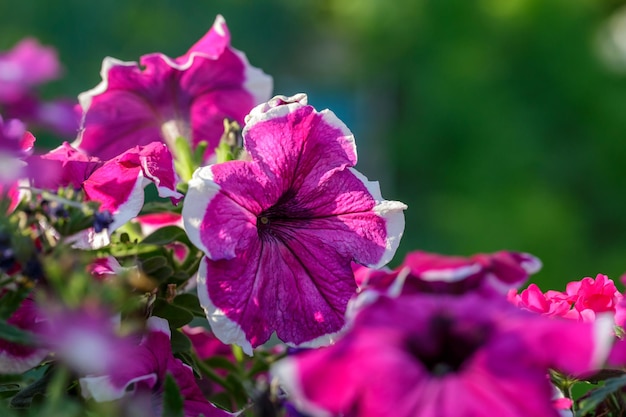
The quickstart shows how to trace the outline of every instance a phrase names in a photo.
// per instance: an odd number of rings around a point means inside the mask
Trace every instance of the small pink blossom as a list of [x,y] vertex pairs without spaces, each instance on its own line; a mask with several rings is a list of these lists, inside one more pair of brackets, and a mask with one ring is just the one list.
[[274,331],[281,340],[294,345],[327,343],[344,325],[346,307],[356,288],[351,261],[380,267],[390,261],[396,250],[404,227],[403,203],[383,200],[377,183],[371,182],[353,168],[357,160],[354,138],[346,126],[329,110],[318,112],[306,103],[306,96],[301,94],[290,98],[278,96],[254,109],[247,117],[243,133],[245,149],[251,157],[251,161],[232,161],[200,168],[190,181],[183,208],[184,225],[190,240],[205,253],[198,275],[198,294],[215,335],[226,343],[237,343],[250,355],[253,348],[267,341]]
[[[548,316],[557,316],[580,321],[594,321],[597,315],[606,312],[622,317],[622,296],[615,286],[614,282],[605,275],[599,273],[595,279],[587,277],[579,281],[574,281],[567,284],[565,292],[549,290],[544,295],[536,284],[532,284],[518,295],[516,291],[511,291],[508,296],[509,300],[518,307]],[[620,319],[618,324],[624,321]]]
[[380,297],[377,301],[359,312],[347,333],[333,346],[302,352],[279,361],[270,370],[278,378],[289,397],[303,412],[310,416],[397,417],[449,417],[461,415],[474,416],[490,415],[512,417],[558,417],[559,413],[553,401],[554,389],[547,376],[550,369],[581,376],[602,364],[611,342],[609,333],[594,327],[607,325],[604,321],[585,323],[548,318],[522,311],[495,297],[488,302],[478,294],[470,293],[459,296],[422,294],[401,296],[397,298]]
[[210,158],[223,132],[223,122],[225,118],[233,119],[242,124],[244,116],[257,104],[270,98],[272,87],[272,79],[260,70],[251,66],[244,55],[230,46],[230,34],[223,17],[217,16],[212,28],[182,56],[174,59],[159,53],[155,53],[142,56],[139,64],[135,62],[124,62],[111,58],[105,58],[101,72],[102,82],[93,89],[80,95],[79,100],[84,113],[81,132],[77,146],[88,154],[105,159],[113,158],[133,146],[159,141],[167,143],[174,152],[173,141],[182,136],[195,146],[201,141],[208,141],[208,150],[205,155],[205,160]]
[[61,67],[54,48],[42,46],[35,38],[25,38],[17,44],[10,50],[0,54],[0,104],[12,103],[20,100],[29,93],[33,86],[50,81],[59,77],[61,72]]

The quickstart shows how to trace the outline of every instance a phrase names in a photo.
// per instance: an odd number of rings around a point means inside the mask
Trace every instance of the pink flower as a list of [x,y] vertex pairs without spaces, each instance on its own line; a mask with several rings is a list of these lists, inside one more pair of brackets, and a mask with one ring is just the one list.
[[28,123],[31,128],[31,124],[44,128],[49,128],[60,134],[75,136],[78,128],[78,116],[74,110],[75,103],[68,100],[56,100],[48,102],[44,102],[37,98],[33,87],[60,77],[61,67],[54,48],[41,46],[36,39],[26,38],[21,41],[10,51],[0,54],[0,108],[5,115],[12,118],[18,118]]
[[416,293],[441,293],[460,294],[470,291],[477,291],[485,295],[505,295],[510,288],[516,288],[524,283],[530,274],[536,273],[541,267],[541,262],[535,257],[529,254],[516,252],[502,251],[491,254],[478,254],[468,257],[450,256],[418,251],[408,253],[402,264],[393,271],[386,273],[382,271],[370,272],[368,279],[363,282],[362,287],[385,292],[395,281],[399,277],[405,280],[402,292],[407,294]]
[[252,161],[233,161],[201,168],[194,173],[183,207],[184,226],[191,241],[206,254],[198,273],[198,294],[214,332],[224,343],[237,343],[249,354],[275,331],[281,340],[294,345],[327,343],[344,325],[346,305],[357,289],[350,261],[381,267],[391,259],[398,245],[404,226],[403,203],[383,200],[377,183],[371,182],[353,168],[357,160],[354,139],[347,127],[329,110],[318,112],[306,103],[306,96],[302,94],[289,98],[279,96],[255,108],[247,118],[243,134],[245,147]]
[[622,297],[612,280],[605,275],[598,273],[595,279],[588,277],[584,278],[580,281],[572,282],[568,283],[566,287],[566,293],[574,299],[574,308],[583,314],[586,310],[594,313],[611,312],[615,312],[615,309]]
[[[40,344],[33,346],[28,346],[0,339],[0,374],[19,374],[28,370],[39,364],[49,353],[50,350]],[[31,332],[35,336],[45,331],[46,327],[43,316],[38,309],[34,301],[30,298],[25,298],[15,312],[8,318],[7,323],[19,329]],[[0,302],[2,302],[2,297],[6,296],[6,291],[0,291]]]
[[[138,216],[133,220],[140,225],[141,231],[144,236],[147,236],[155,232],[162,227],[175,226],[183,228],[183,222],[182,217],[179,213],[167,212],[157,212],[159,213],[154,213]],[[189,252],[188,247],[180,242],[173,242],[166,245],[167,248],[171,250],[176,259],[181,262],[185,259]]]
[[45,306],[42,313],[47,323],[46,331],[42,333],[40,340],[51,350],[55,353],[55,357],[62,361],[76,372],[83,375],[111,372],[114,368],[131,366],[132,363],[128,357],[134,347],[134,341],[132,337],[122,337],[119,333],[119,319],[101,307],[92,305],[86,305],[74,310],[58,306]]
[[196,353],[199,359],[204,360],[212,357],[218,355],[232,357],[232,350],[230,346],[225,344],[218,339],[208,330],[202,327],[195,327],[185,326],[180,330],[189,338]]
[[470,293],[460,296],[406,295],[395,299],[382,297],[358,314],[349,332],[335,344],[326,348],[306,351],[279,361],[272,369],[292,401],[310,416],[333,416],[368,417],[475,416],[490,415],[507,417],[538,416],[559,416],[553,402],[554,390],[547,376],[549,368],[576,375],[591,371],[603,361],[610,342],[607,332],[594,333],[594,324],[551,319],[519,310],[494,297],[488,301],[480,295]]
[[0,54],[0,104],[12,103],[20,100],[29,93],[33,86],[44,83],[59,77],[61,69],[56,52],[53,48],[42,46],[36,39],[26,38],[16,44],[12,50]]
[[0,115],[0,186],[14,183],[19,179],[27,176],[26,165],[28,164],[23,160],[31,155],[34,147],[35,139],[33,135],[27,131],[25,125],[20,121],[16,119],[10,119],[5,122]]
[[269,99],[272,88],[272,79],[260,70],[251,66],[242,53],[230,47],[230,34],[223,18],[219,15],[207,34],[187,51],[183,56],[173,59],[159,53],[141,56],[140,63],[119,61],[112,58],[105,58],[101,71],[102,82],[93,89],[80,95],[79,100],[84,112],[78,147],[89,154],[105,159],[113,158],[133,146],[159,141],[167,143],[173,151],[174,141],[180,136],[191,141],[194,146],[201,141],[207,141],[209,145],[205,160],[211,156],[223,132],[223,119],[230,118],[242,123],[244,117],[256,104]]
[[42,170],[56,171],[58,175],[52,175],[47,180],[35,185],[46,188],[72,186],[83,189],[88,200],[101,202],[100,212],[109,211],[113,216],[113,220],[107,229],[112,232],[136,216],[144,205],[144,189],[149,183],[154,183],[161,197],[169,198],[176,203],[183,197],[176,189],[178,179],[175,173],[171,154],[164,144],[155,142],[144,146],[137,146],[110,160],[103,161],[95,157],[90,157],[75,149],[67,143],[32,162],[39,165]]
[[[536,284],[532,284],[519,294],[513,291],[509,295],[509,300],[516,306],[548,316],[558,316],[581,321],[594,321],[599,313],[609,312],[622,318],[622,296],[616,288],[614,283],[606,275],[598,274],[595,279],[588,277],[581,280],[568,283],[565,292],[549,290],[544,295]],[[618,323],[622,322],[621,318]]]
[[118,366],[110,370],[107,374],[84,377],[80,379],[81,393],[86,398],[92,398],[97,402],[117,400],[125,396],[140,396],[145,393],[151,394],[152,399],[153,415],[158,416],[162,415],[162,397],[166,375],[170,374],[177,384],[184,401],[184,417],[197,417],[202,414],[206,417],[229,416],[230,414],[215,407],[203,396],[196,382],[192,369],[173,356],[170,345],[171,332],[167,321],[157,317],[151,317],[148,321],[148,332],[144,337],[139,345],[134,347],[127,355],[126,366]]
[[520,308],[547,316],[554,316],[571,319],[579,320],[580,316],[579,312],[571,309],[573,301],[566,293],[550,290],[544,294],[537,285],[532,283],[518,295],[516,290],[511,290],[508,296],[509,301],[514,305]]

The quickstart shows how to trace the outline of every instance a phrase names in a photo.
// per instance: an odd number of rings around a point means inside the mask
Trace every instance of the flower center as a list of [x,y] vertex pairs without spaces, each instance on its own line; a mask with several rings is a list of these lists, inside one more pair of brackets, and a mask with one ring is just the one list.
[[310,211],[300,206],[296,198],[296,192],[289,188],[277,201],[276,203],[262,212],[257,217],[256,224],[259,237],[263,240],[271,240],[278,239],[282,241],[290,240],[295,234],[295,227],[301,227],[306,221],[312,217]]
[[484,324],[462,322],[457,318],[452,317],[444,313],[440,313],[432,318],[428,325],[429,331],[426,338],[413,335],[406,340],[406,349],[428,369],[433,376],[442,376],[449,373],[461,371],[464,365],[474,354],[477,350],[485,344],[491,333],[490,328]]

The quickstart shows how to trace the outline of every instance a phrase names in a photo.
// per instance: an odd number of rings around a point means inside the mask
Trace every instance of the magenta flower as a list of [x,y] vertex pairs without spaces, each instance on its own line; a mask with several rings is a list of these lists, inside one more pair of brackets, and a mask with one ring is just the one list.
[[[593,324],[547,318],[519,310],[493,297],[487,304],[483,296],[469,293],[461,296],[407,295],[395,299],[382,297],[358,314],[349,332],[331,347],[303,352],[280,361],[271,369],[290,397],[307,415],[315,416],[377,417],[474,416],[490,415],[506,417],[545,416],[560,416],[553,402],[554,390],[548,378],[548,369],[556,369],[569,374],[580,375],[593,370],[603,362],[610,344],[608,332],[596,332]],[[605,325],[604,320],[594,325]]]
[[484,295],[505,295],[510,289],[519,287],[528,279],[529,275],[537,272],[541,267],[541,262],[535,257],[529,254],[517,252],[502,251],[491,254],[478,254],[468,257],[450,256],[420,251],[415,251],[407,254],[402,264],[393,271],[360,271],[359,273],[363,278],[360,286],[364,289],[373,289],[385,292],[394,284],[399,277],[403,280],[402,292],[406,294],[417,293],[439,293],[460,294],[470,291],[477,291]]
[[0,104],[14,103],[21,100],[28,95],[32,88],[37,85],[58,78],[61,72],[61,67],[58,61],[56,51],[52,48],[42,46],[36,39],[26,38],[21,41],[10,50],[0,54]]
[[25,125],[20,121],[16,119],[10,119],[5,122],[0,115],[0,186],[11,184],[27,175],[25,159],[31,155],[34,147],[35,139],[33,135],[27,131]]
[[151,317],[148,321],[148,332],[144,337],[139,345],[129,352],[125,362],[126,366],[117,366],[104,375],[97,375],[80,378],[81,394],[86,398],[92,398],[97,402],[117,400],[125,396],[140,396],[148,392],[152,398],[153,416],[162,416],[162,397],[165,378],[168,373],[173,377],[177,384],[184,401],[184,417],[197,417],[202,414],[206,417],[229,416],[230,414],[217,408],[206,400],[196,382],[192,369],[173,356],[170,345],[170,329],[167,321],[157,317]]
[[598,274],[595,279],[587,277],[579,281],[574,281],[567,284],[565,292],[549,290],[544,295],[536,284],[532,284],[518,295],[514,290],[508,296],[509,300],[518,307],[548,316],[558,316],[581,321],[594,321],[599,314],[607,312],[620,317],[617,324],[622,324],[623,311],[622,296],[617,289],[613,281],[603,274]]
[[215,334],[225,343],[237,343],[249,354],[275,331],[281,340],[295,345],[326,343],[344,326],[346,305],[357,289],[350,261],[381,267],[391,259],[398,245],[404,226],[403,203],[383,200],[377,185],[352,168],[357,160],[354,139],[347,127],[329,110],[318,112],[306,103],[306,95],[301,94],[290,98],[279,96],[255,108],[247,118],[243,132],[245,149],[251,157],[251,161],[233,161],[201,168],[194,173],[183,208],[184,226],[192,242],[207,255],[201,264],[198,277],[199,297]]
[[183,196],[176,189],[178,179],[175,173],[171,154],[164,144],[155,142],[144,146],[137,146],[110,160],[103,161],[95,157],[90,157],[66,144],[32,161],[42,170],[58,173],[45,180],[35,181],[36,186],[47,188],[70,186],[84,189],[86,199],[101,202],[100,212],[110,212],[113,216],[113,222],[107,225],[108,231],[112,232],[136,216],[144,205],[144,189],[149,183],[154,183],[161,197],[168,198],[177,203]]
[[86,305],[75,310],[59,307],[45,306],[42,313],[47,323],[46,330],[41,334],[40,339],[50,350],[54,352],[56,357],[81,375],[100,374],[109,372],[118,367],[124,368],[133,364],[128,357],[135,345],[134,338],[128,336],[122,337],[119,331],[119,316],[115,316],[102,307],[90,305]]
[[[0,374],[19,374],[28,370],[39,364],[49,353],[49,349],[41,345],[31,346],[27,346],[7,341],[0,338]],[[46,331],[46,324],[43,316],[31,298],[26,298],[12,315],[8,318],[7,323],[22,330],[28,331],[35,335],[41,334]],[[0,291],[0,303],[5,293],[4,291]]]
[[155,53],[142,56],[139,64],[135,62],[124,62],[111,58],[105,58],[101,71],[102,82],[93,89],[80,95],[79,100],[84,112],[78,147],[89,154],[105,159],[113,158],[133,146],[159,141],[167,143],[173,151],[174,140],[182,136],[191,141],[194,146],[201,141],[207,141],[209,145],[205,160],[211,156],[223,132],[223,119],[228,118],[243,123],[244,116],[258,103],[269,99],[272,88],[272,79],[260,70],[251,66],[242,53],[230,47],[230,34],[223,17],[217,16],[212,28],[182,56],[174,59],[159,53]]

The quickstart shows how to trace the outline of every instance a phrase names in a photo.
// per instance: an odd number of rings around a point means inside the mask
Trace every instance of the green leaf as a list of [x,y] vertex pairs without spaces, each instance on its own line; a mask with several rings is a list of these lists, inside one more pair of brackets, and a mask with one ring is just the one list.
[[173,377],[169,374],[167,374],[165,380],[163,398],[163,408],[162,417],[184,417],[183,400],[178,387]]
[[159,269],[168,265],[168,260],[163,256],[153,256],[141,262],[141,268],[146,274],[150,274],[155,271]]
[[33,345],[34,337],[31,333],[18,328],[11,325],[4,320],[0,320],[0,339],[11,342],[24,345]]
[[192,245],[187,236],[184,230],[177,226],[167,226],[160,228],[151,234],[141,241],[141,244],[146,244],[162,246],[176,241],[186,244],[188,246]]
[[608,396],[620,390],[626,386],[626,375],[615,378],[607,379],[602,387],[590,391],[588,396],[578,401],[578,409],[576,413],[576,417],[581,417],[595,410],[599,404],[603,402]]
[[203,309],[200,305],[199,300],[197,296],[193,294],[185,293],[187,294],[181,294],[175,297],[172,303],[191,312],[194,316],[201,317],[205,317],[205,313]]
[[192,321],[194,317],[192,313],[185,309],[169,303],[162,298],[158,298],[154,303],[153,312],[154,315],[167,319],[171,327],[177,329]]
[[234,363],[227,358],[222,356],[213,356],[206,359],[203,362],[211,368],[227,370],[231,372],[239,372],[239,367]]
[[181,332],[177,330],[172,330],[171,335],[171,345],[173,353],[182,353],[191,351],[192,347],[191,342],[188,337]]

